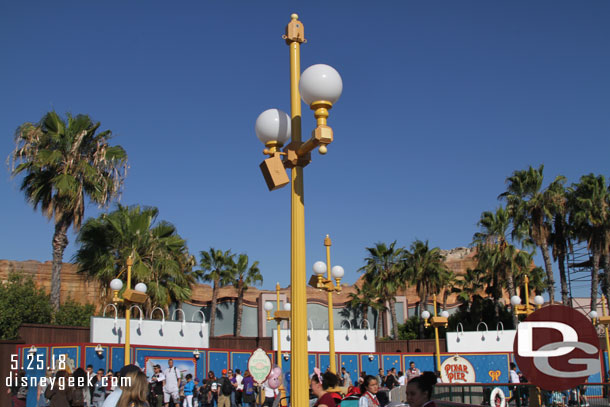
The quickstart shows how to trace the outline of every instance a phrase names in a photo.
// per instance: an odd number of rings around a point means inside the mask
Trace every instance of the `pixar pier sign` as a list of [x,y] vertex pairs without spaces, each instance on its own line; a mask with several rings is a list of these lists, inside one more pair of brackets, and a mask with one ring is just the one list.
[[519,323],[513,347],[516,362],[522,372],[529,381],[543,389],[551,391],[561,391],[573,388],[582,383],[591,375],[600,372],[599,349],[599,341],[597,333],[589,318],[572,308],[561,305],[551,305],[540,309],[529,315],[524,322]]

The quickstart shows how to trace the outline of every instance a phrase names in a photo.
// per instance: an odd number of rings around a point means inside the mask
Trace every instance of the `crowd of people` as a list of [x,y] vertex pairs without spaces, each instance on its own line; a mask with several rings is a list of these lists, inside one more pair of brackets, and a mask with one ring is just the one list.
[[[147,377],[139,366],[126,365],[118,372],[99,370],[95,372],[90,364],[86,369],[77,368],[70,374],[65,369],[54,372],[55,381],[43,387],[41,383],[36,389],[36,407],[253,407],[257,404],[267,407],[275,406],[280,395],[277,387],[265,382],[259,386],[247,370],[243,373],[238,369],[223,369],[218,378],[212,370],[200,380],[192,374],[179,371],[170,358],[166,369],[154,364],[152,376]],[[336,375],[328,370],[325,374],[315,373],[311,376],[310,398],[316,407],[336,407],[346,398],[359,399],[359,407],[383,407],[387,402],[378,392],[381,385],[390,388],[403,385],[408,381],[407,392],[411,407],[422,407],[431,395],[431,388],[436,382],[436,376],[429,372],[421,373],[412,362],[407,375],[390,368],[385,376],[381,368],[378,376],[368,375],[362,371],[355,384],[345,367]],[[14,407],[25,407],[29,391],[27,387],[17,385],[10,388]],[[78,385],[65,386],[69,376],[86,378]],[[338,387],[347,393],[339,394]],[[20,377],[26,373],[20,372]]]
[[[362,371],[358,381],[358,385],[349,387],[345,396],[338,394],[336,386],[349,383],[345,376],[346,371],[342,369],[341,375],[336,375],[329,371],[323,374],[314,373],[311,378],[311,394],[316,400],[312,407],[338,407],[344,399],[358,399],[358,407],[382,407],[387,404],[387,399],[383,399],[379,391],[380,384],[398,386],[400,382],[399,378],[405,376],[395,372],[395,369],[390,369],[386,376],[381,369],[377,376],[369,375]],[[432,372],[427,372],[415,374],[415,369],[413,369],[411,378],[402,380],[406,385],[406,398],[410,407],[437,407],[431,399],[438,376]]]
[[[589,402],[587,396],[587,387],[586,382],[575,388],[563,391],[551,391],[541,390],[540,398],[543,405],[547,407],[567,407],[572,406],[589,407]],[[516,363],[510,363],[510,371],[509,382],[514,385],[510,386],[511,396],[507,404],[513,404],[517,407],[526,407],[529,405],[530,387],[526,385],[528,380],[517,368]]]

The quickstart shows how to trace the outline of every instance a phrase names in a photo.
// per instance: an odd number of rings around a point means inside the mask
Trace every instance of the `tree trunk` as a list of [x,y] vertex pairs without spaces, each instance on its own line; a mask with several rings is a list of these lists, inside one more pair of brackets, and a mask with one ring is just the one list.
[[51,288],[51,294],[50,298],[52,306],[55,312],[59,309],[60,303],[61,275],[63,255],[64,251],[68,244],[67,231],[70,225],[61,219],[55,226],[55,230],[52,241],[53,256],[52,265]]
[[381,327],[381,310],[377,310],[375,318],[376,320],[376,324],[375,329],[376,333],[376,337],[379,338],[382,336]]
[[213,283],[213,289],[211,306],[210,315],[210,337],[214,337],[215,325],[216,309],[217,305],[218,287],[218,279],[215,279]]
[[[610,298],[610,264],[609,253],[604,253],[603,260],[603,267],[605,271],[604,276],[605,274],[605,292],[604,292],[606,299],[606,306],[610,307],[610,302],[609,304]],[[605,314],[610,316],[610,313]]]
[[597,311],[597,297],[598,287],[599,265],[600,255],[599,250],[593,249],[593,257],[591,289],[591,307],[590,307],[592,311]]
[[545,240],[543,240],[541,246],[541,250],[545,266],[547,277],[547,285],[550,299],[550,303],[552,304],[554,303],[555,285],[554,277],[552,268],[552,264],[549,253],[548,242]]
[[395,302],[395,298],[391,297],[389,301],[391,319],[393,339],[398,341],[398,326],[396,313]]
[[560,275],[561,292],[562,300],[563,305],[568,306],[570,301],[569,299],[569,295],[567,282],[567,278],[565,266],[565,253],[562,251],[558,256],[558,263]]
[[362,306],[362,320],[367,322],[366,324],[362,323],[363,327],[366,326],[365,330],[366,329],[370,329],[370,324],[368,320],[368,306]]
[[384,338],[386,338],[388,337],[387,326],[387,309],[383,311],[382,318],[382,334]]
[[244,297],[243,281],[240,280],[238,287],[237,307],[236,318],[236,324],[235,336],[237,337],[241,336],[242,315],[243,311],[243,295]]
[[421,296],[419,317],[420,321],[419,328],[419,334],[418,339],[424,339],[424,326],[425,322],[421,316],[422,312],[426,310],[427,310],[427,303],[428,295],[426,290],[424,289],[422,292],[422,296]]
[[[511,274],[507,279],[507,289],[509,293],[509,297],[511,298],[516,295],[516,293],[514,281],[514,276]],[[513,323],[514,329],[516,329],[518,324],[518,318],[517,314],[516,314],[513,309],[512,315],[513,319]],[[527,306],[529,306],[529,304],[528,304],[523,303]],[[528,296],[529,298],[529,294],[528,292]],[[498,321],[495,322],[499,322],[499,319]]]

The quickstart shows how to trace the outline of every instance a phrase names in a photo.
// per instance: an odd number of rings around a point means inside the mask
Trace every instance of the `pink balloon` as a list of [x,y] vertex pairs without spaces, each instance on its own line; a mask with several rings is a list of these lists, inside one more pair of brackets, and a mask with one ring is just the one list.
[[270,373],[267,379],[268,383],[268,386],[273,389],[276,389],[280,387],[282,380],[282,369],[277,366],[275,366]]

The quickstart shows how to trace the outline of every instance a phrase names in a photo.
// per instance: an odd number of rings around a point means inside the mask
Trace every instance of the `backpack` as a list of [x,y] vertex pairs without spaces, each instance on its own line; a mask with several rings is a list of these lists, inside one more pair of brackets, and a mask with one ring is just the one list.
[[244,390],[245,394],[250,395],[254,394],[254,387],[251,381],[247,381],[249,382],[247,383]]
[[83,388],[79,387],[75,387],[72,392],[71,399],[71,405],[74,406],[84,406],[84,399]]
[[227,396],[231,395],[233,388],[233,387],[229,379],[225,377],[222,378],[221,390],[222,394],[226,396]]

